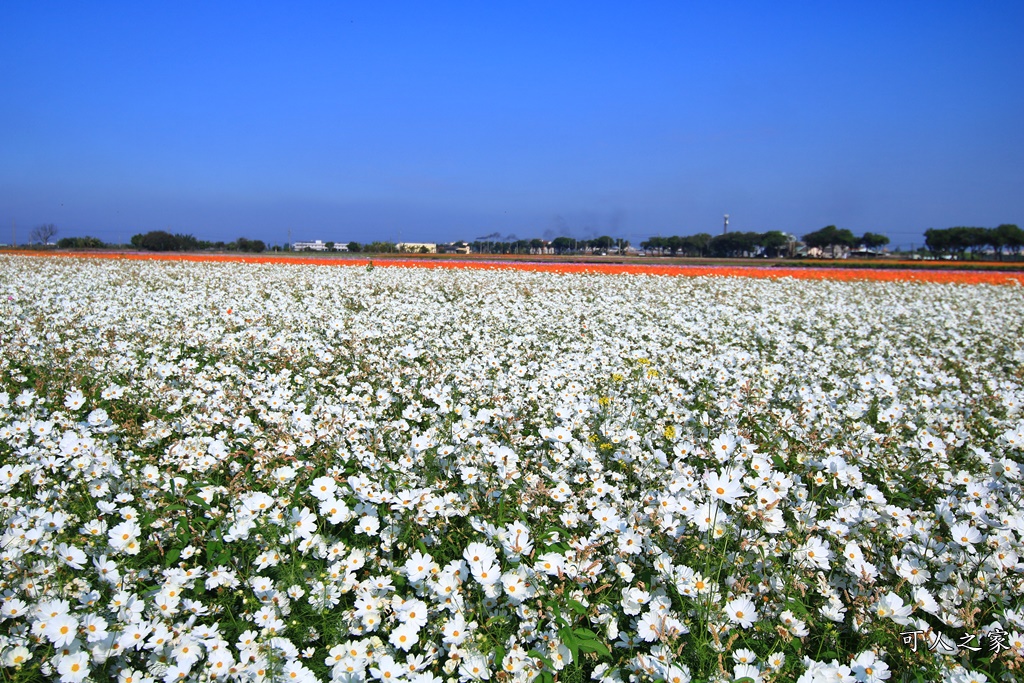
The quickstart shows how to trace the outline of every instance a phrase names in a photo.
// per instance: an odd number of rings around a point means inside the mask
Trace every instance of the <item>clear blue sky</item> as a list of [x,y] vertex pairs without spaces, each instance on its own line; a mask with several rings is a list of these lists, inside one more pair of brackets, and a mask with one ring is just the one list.
[[0,240],[9,243],[12,220],[23,242],[32,225],[56,223],[62,236],[92,235],[115,242],[154,228],[191,233],[202,239],[260,238],[272,243],[293,239],[443,241],[495,234],[528,237],[611,235],[638,242],[649,236],[720,231],[724,212],[733,230],[784,230],[801,235],[826,225],[889,234],[894,245],[920,245],[925,228],[1024,222],[1024,2],[429,2],[123,2],[4,1],[0,11]]

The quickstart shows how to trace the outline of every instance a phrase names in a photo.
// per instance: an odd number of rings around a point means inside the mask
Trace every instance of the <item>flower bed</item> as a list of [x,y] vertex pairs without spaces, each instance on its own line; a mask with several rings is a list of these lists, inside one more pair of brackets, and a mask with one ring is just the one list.
[[0,258],[0,680],[179,680],[626,681],[786,681],[967,680],[1018,679],[1024,651],[1022,486],[1024,319],[1019,288],[920,283],[591,274],[460,268],[317,268],[262,263],[28,258]]
[[290,256],[179,253],[108,252],[104,253],[54,252],[22,252],[36,257],[101,258],[154,261],[231,262],[331,266],[370,266],[463,269],[502,269],[557,273],[588,273],[683,276],[695,277],[712,276],[745,277],[775,279],[784,278],[845,281],[909,281],[954,284],[981,284],[1024,285],[1024,273],[973,270],[953,270],[958,266],[940,262],[924,267],[917,262],[911,267],[903,268],[879,264],[874,269],[863,262],[853,262],[849,268],[835,265],[816,267],[805,262],[790,266],[752,264],[748,265],[684,265],[662,264],[655,261],[641,264],[559,262],[555,260],[527,261],[491,256],[481,259],[473,257],[401,256],[384,255],[379,257]]

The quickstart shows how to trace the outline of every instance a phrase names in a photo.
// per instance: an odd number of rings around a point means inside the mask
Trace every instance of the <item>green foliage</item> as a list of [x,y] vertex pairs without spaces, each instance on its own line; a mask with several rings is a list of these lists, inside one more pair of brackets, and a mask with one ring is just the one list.
[[84,237],[71,237],[61,238],[57,243],[57,247],[63,249],[79,249],[102,248],[106,246],[100,239],[94,237],[86,236]]
[[804,235],[803,240],[806,245],[811,248],[824,249],[830,249],[833,256],[837,247],[853,248],[859,242],[850,230],[846,229],[840,229],[833,225],[830,225],[817,231]]
[[1018,256],[1024,248],[1024,232],[1018,226],[1011,224],[1003,224],[995,228],[971,227],[953,227],[945,229],[932,228],[925,231],[925,246],[934,254],[951,254],[963,259],[968,251],[975,257],[983,250],[987,248],[993,249],[997,256],[1002,257],[1006,252]]

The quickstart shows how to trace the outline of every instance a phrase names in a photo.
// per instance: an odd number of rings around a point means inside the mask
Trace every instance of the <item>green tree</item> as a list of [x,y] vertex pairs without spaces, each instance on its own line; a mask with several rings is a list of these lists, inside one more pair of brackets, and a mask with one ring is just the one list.
[[650,254],[657,250],[660,255],[664,247],[664,238],[659,236],[655,237],[652,237],[647,240],[640,243],[640,247]]
[[788,246],[789,241],[787,237],[783,232],[775,230],[766,232],[760,235],[760,243],[764,248],[767,256],[775,258],[780,255]]
[[239,238],[237,242],[239,251],[261,253],[266,250],[266,244],[261,240],[251,240],[244,238]]
[[361,245],[357,242],[353,241],[348,244],[348,251],[354,253],[359,253],[361,250]]
[[706,256],[709,254],[709,250],[712,237],[709,233],[697,233],[686,238],[688,243],[696,251],[696,255],[701,256]]
[[106,246],[100,239],[93,237],[88,236],[84,237],[69,237],[58,240],[57,247],[63,249],[77,249],[102,248]]
[[1000,243],[1000,255],[1003,248],[1007,248],[1015,255],[1019,255],[1024,245],[1024,231],[1015,224],[1001,224],[994,230]]
[[821,249],[823,251],[828,248],[835,259],[837,247],[854,247],[857,243],[857,239],[849,229],[838,229],[835,225],[831,225],[803,236],[803,240],[808,247]]
[[569,237],[560,236],[552,240],[551,244],[557,254],[561,254],[573,247],[575,241]]
[[865,232],[863,236],[858,241],[858,243],[868,249],[874,250],[879,249],[890,243],[890,240],[887,236],[870,232]]
[[949,230],[930,228],[924,232],[925,240],[925,244],[929,251],[936,255],[946,253],[952,250],[952,245],[951,234]]
[[372,253],[394,253],[396,250],[396,246],[394,243],[388,242],[375,241],[365,246],[363,250]]
[[175,250],[182,251],[195,251],[200,249],[200,244],[197,238],[190,234],[175,234],[174,237],[177,243]]
[[739,257],[755,253],[760,245],[760,234],[752,232],[732,232],[713,237],[710,241],[709,248],[712,255],[722,257]]
[[133,236],[132,241],[133,246],[149,251],[155,251],[160,252],[177,250],[179,246],[179,241],[176,236],[166,231],[158,230],[139,235]]

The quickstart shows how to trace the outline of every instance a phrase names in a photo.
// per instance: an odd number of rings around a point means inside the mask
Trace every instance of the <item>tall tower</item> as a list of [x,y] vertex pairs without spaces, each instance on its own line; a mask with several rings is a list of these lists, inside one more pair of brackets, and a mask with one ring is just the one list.
[[729,222],[729,215],[725,213],[724,217],[724,221],[723,234],[727,234]]

